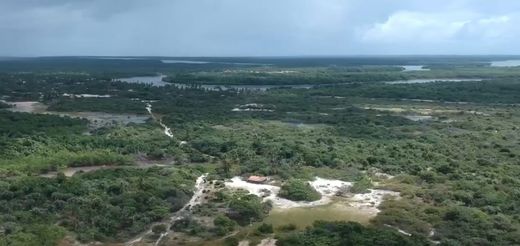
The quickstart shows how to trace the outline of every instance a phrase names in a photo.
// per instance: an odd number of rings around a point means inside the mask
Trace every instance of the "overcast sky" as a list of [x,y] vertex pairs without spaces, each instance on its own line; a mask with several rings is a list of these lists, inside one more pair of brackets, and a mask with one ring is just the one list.
[[365,55],[388,54],[520,54],[520,0],[294,0],[0,0],[0,56],[100,55],[129,56],[133,55],[168,56],[274,56],[301,55]]

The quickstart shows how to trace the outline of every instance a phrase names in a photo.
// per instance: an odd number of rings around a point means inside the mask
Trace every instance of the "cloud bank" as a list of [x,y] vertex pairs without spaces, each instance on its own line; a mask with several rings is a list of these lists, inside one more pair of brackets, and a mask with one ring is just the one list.
[[512,0],[495,1],[481,0],[445,0],[433,1],[411,0],[250,0],[123,0],[104,1],[100,0],[1,0],[0,5],[0,56],[89,55],[109,55],[206,56],[275,56],[298,55],[364,55],[387,54],[520,54],[520,47],[515,43],[520,37],[520,1]]

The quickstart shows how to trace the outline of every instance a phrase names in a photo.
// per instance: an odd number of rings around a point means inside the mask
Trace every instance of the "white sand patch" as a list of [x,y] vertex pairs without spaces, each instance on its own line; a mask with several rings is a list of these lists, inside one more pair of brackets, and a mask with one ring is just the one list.
[[426,68],[422,65],[402,65],[401,67],[404,69],[403,72],[421,71],[430,71],[430,69],[428,68]]
[[277,240],[273,238],[265,238],[267,239],[262,239],[260,243],[256,246],[276,246],[276,244]]
[[173,132],[172,134],[171,128],[167,127],[164,123],[160,122],[159,123],[164,129],[164,134],[171,138],[173,138]]
[[[373,110],[385,112],[399,113],[403,113],[410,112],[416,114],[414,117],[418,117],[422,115],[431,117],[432,114],[466,114],[482,116],[490,116],[490,114],[478,111],[472,110],[447,109],[443,109],[421,108],[413,108],[391,107],[376,107],[366,106],[360,108],[367,110]],[[409,115],[404,117],[410,117]]]
[[79,98],[110,98],[111,96],[112,95],[107,95],[89,94],[74,94],[64,93],[63,95],[64,97]]
[[98,128],[107,126],[111,126],[115,124],[119,124],[126,125],[130,123],[142,124],[146,122],[149,118],[148,116],[133,114],[119,114],[99,112],[61,112],[47,111],[47,106],[42,103],[33,101],[19,102],[3,102],[9,104],[13,107],[6,109],[13,112],[21,112],[39,114],[55,115],[64,117],[65,116],[75,118],[85,119],[89,121],[89,126],[92,128]]
[[441,78],[437,79],[417,79],[405,80],[389,81],[384,83],[387,84],[394,85],[399,84],[420,84],[425,83],[444,82],[480,82],[484,80],[482,79],[460,79],[444,78]]
[[267,105],[254,103],[250,103],[250,104],[239,105],[235,108],[232,109],[232,112],[274,112],[274,106],[272,105]]
[[247,240],[242,240],[244,241],[240,241],[238,245],[239,246],[249,246],[250,244],[251,243]]
[[34,101],[14,102],[3,101],[3,102],[12,106],[12,108],[8,108],[8,110],[14,112],[35,113],[42,113],[46,111],[47,110],[47,106],[42,103]]
[[147,103],[145,109],[146,107],[147,112],[150,114],[152,114],[152,105],[149,103]]
[[309,182],[310,185],[323,196],[327,196],[331,197],[336,195],[340,190],[347,188],[347,189],[353,185],[353,183],[339,180],[333,180],[316,177],[314,181]]
[[[321,194],[321,199],[312,202],[296,201],[292,201],[284,198],[278,197],[280,187],[268,184],[257,184],[246,182],[240,177],[235,177],[225,183],[226,187],[233,189],[242,189],[247,191],[252,194],[263,197],[264,201],[270,200],[273,204],[274,208],[282,209],[286,209],[304,207],[315,207],[329,204],[332,202],[332,198],[337,197],[338,193],[349,189],[354,183],[337,180],[332,180],[316,177],[314,181],[309,181],[309,183],[315,190]],[[375,215],[380,211],[377,208],[386,197],[389,196],[398,197],[400,193],[391,191],[370,189],[368,193],[362,194],[356,194],[351,197],[343,200],[351,206]]]
[[368,193],[360,194],[356,194],[352,197],[347,199],[349,205],[357,208],[361,210],[365,210],[368,214],[377,215],[380,211],[378,208],[381,203],[388,197],[392,197],[397,198],[399,197],[399,192],[384,190],[370,189]]
[[433,119],[433,117],[429,115],[405,115],[404,118],[414,121],[418,122],[423,121],[428,121]]
[[412,234],[405,231],[397,227],[390,225],[386,224],[384,225],[390,228],[396,229],[400,234],[407,236],[412,236]]
[[245,190],[252,194],[263,197],[264,201],[270,200],[275,208],[286,208],[307,207],[311,207],[329,204],[331,202],[331,198],[335,195],[340,188],[346,185],[350,186],[351,183],[340,181],[317,178],[313,181],[308,183],[322,195],[321,199],[313,202],[297,201],[293,201],[283,198],[277,196],[281,187],[267,184],[257,184],[246,182],[240,177],[234,177],[229,181],[224,183],[228,188]]
[[274,110],[268,109],[258,109],[248,108],[242,109],[238,108],[234,108],[233,107],[232,112],[274,112]]

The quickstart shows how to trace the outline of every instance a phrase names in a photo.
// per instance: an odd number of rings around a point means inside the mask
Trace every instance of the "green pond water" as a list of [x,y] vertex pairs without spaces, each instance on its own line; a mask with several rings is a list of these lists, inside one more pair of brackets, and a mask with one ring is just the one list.
[[334,203],[332,204],[315,207],[282,209],[275,209],[271,211],[269,215],[264,221],[266,223],[272,224],[275,228],[283,225],[292,224],[296,225],[300,229],[302,229],[313,224],[313,222],[318,220],[329,221],[352,221],[364,224],[368,224],[373,215],[369,214],[365,211],[361,211],[357,208],[348,206],[349,205],[338,203]]

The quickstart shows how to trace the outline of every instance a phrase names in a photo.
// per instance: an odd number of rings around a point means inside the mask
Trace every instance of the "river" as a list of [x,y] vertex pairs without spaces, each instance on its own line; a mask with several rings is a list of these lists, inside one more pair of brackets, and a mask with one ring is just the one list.
[[480,82],[484,80],[479,78],[471,79],[449,78],[435,78],[433,79],[418,79],[406,80],[388,81],[384,83],[389,84],[420,84],[424,83],[443,82]]
[[516,67],[520,66],[520,60],[505,60],[503,61],[495,61],[491,62],[491,67]]
[[[239,90],[256,91],[266,91],[270,89],[280,88],[301,89],[309,89],[317,87],[350,84],[352,83],[341,83],[339,84],[309,84],[287,85],[282,84],[278,85],[221,85],[201,84],[197,84],[197,86],[203,89],[213,91]],[[114,81],[120,81],[130,83],[142,83],[160,87],[168,85],[177,87],[178,88],[189,88],[193,86],[190,84],[164,82],[165,75],[158,75],[156,76],[151,76],[135,77],[114,79]],[[407,80],[385,81],[386,84],[413,84],[439,82],[478,82],[484,80],[480,78],[469,79],[457,78],[434,78],[430,79],[415,79]],[[405,71],[425,71],[415,69],[423,66],[402,66],[405,67]]]
[[[311,84],[291,85],[225,85],[197,84],[197,86],[203,89],[212,91],[216,91],[223,90],[223,91],[230,90],[238,90],[261,91],[265,91],[269,89],[278,88],[285,87],[283,88],[305,89],[309,89],[316,85]],[[134,83],[149,84],[153,86],[162,87],[167,85],[174,86],[178,88],[189,88],[193,86],[190,84],[176,83],[172,83],[164,82],[163,79],[167,76],[163,75],[158,75],[154,76],[141,76],[125,78],[118,78],[113,81],[120,81],[128,83]]]
[[404,65],[400,67],[404,68],[403,72],[407,72],[420,71],[430,71],[430,69],[428,68],[424,68],[424,66],[422,65]]

